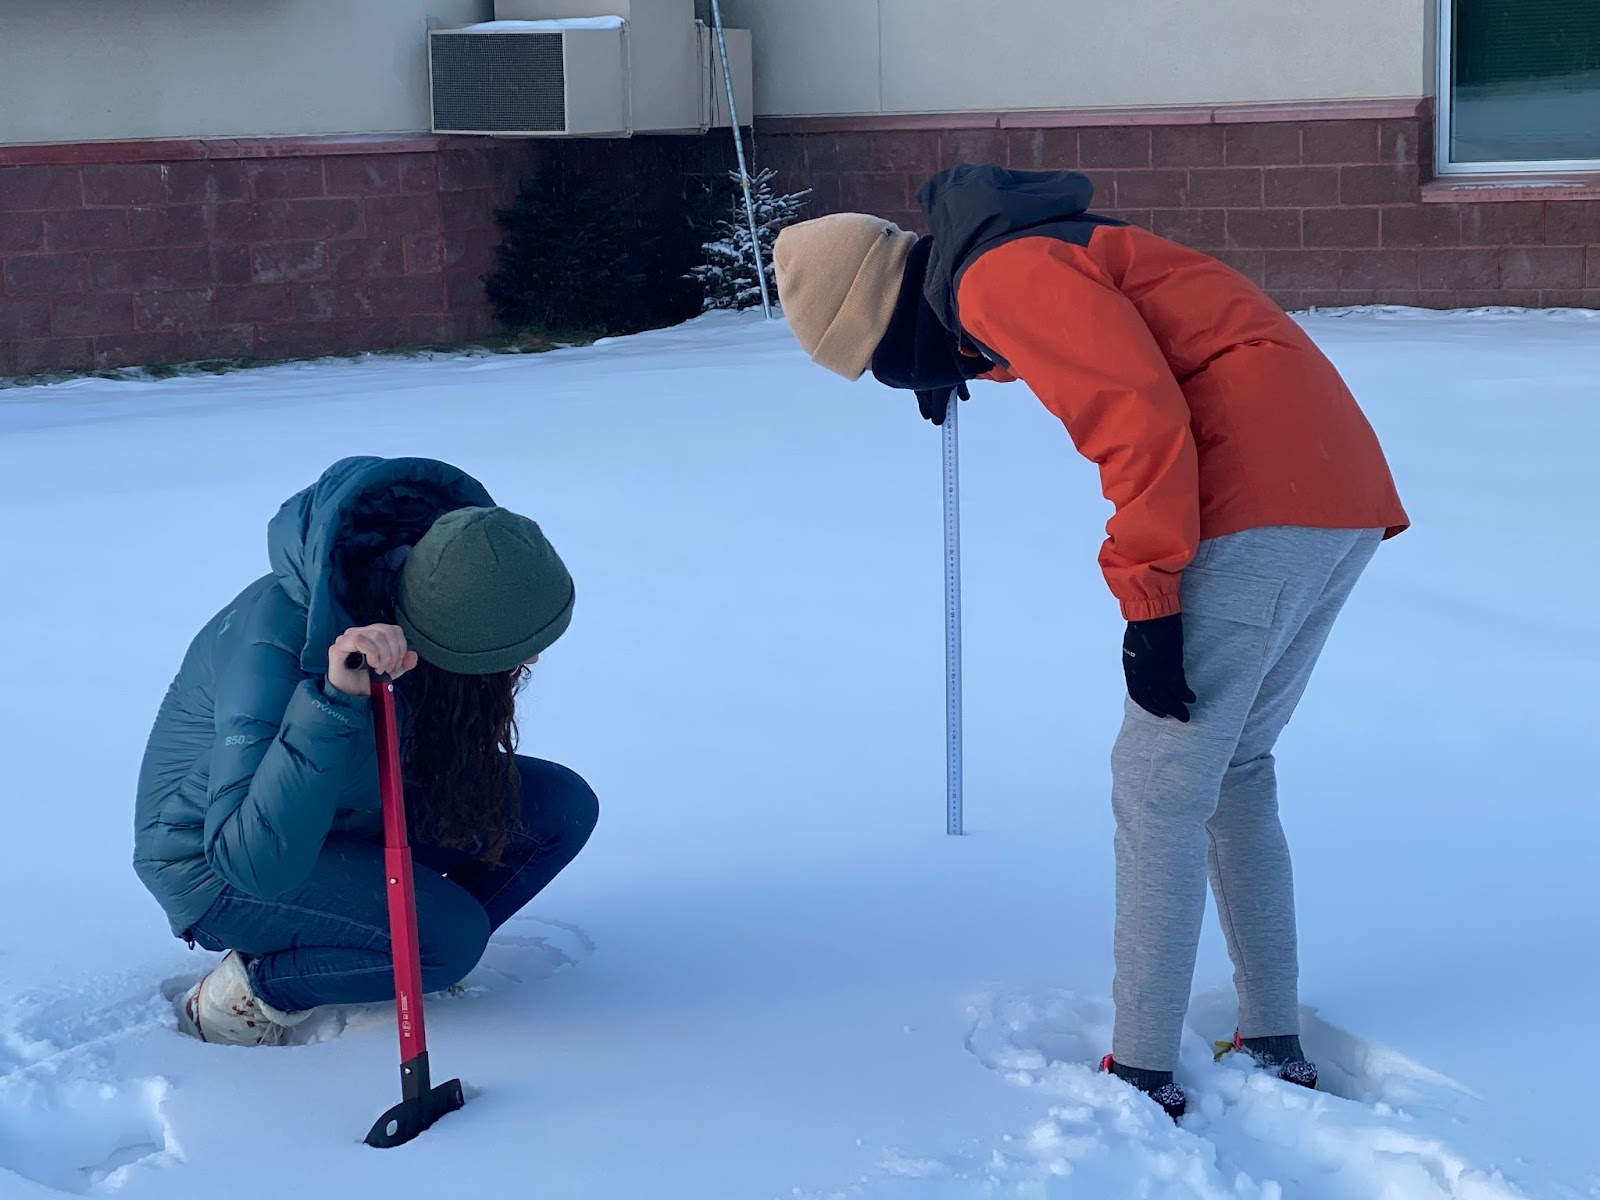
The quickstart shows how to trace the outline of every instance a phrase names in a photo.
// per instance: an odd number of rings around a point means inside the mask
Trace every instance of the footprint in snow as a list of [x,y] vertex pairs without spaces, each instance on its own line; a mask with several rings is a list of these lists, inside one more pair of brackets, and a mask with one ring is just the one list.
[[0,1167],[50,1188],[72,1193],[109,1190],[122,1185],[136,1168],[167,1166],[183,1158],[163,1111],[167,1085],[157,1078],[110,1083],[83,1079],[38,1079],[15,1073],[0,1080]]
[[493,934],[481,962],[450,994],[457,996],[476,996],[502,990],[506,986],[524,986],[536,983],[577,964],[594,952],[596,944],[580,927],[548,917],[518,914]]
[[0,1169],[63,1192],[86,1193],[118,1188],[135,1170],[168,1166],[182,1161],[182,1154],[165,1113],[168,1084],[158,1077],[116,1078],[115,1061],[118,1043],[159,1031],[166,1008],[165,1000],[126,978],[93,981],[71,994],[25,994],[6,1003],[0,1021]]
[[86,1054],[98,1046],[159,1027],[167,1007],[160,996],[151,995],[145,975],[126,973],[87,981],[70,988],[30,992],[8,998],[0,1008],[0,1075]]

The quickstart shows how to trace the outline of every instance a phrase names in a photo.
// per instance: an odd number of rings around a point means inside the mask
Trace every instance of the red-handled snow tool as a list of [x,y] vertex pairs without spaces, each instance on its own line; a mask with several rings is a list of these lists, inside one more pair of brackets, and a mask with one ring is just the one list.
[[393,679],[371,672],[371,693],[385,834],[385,869],[400,1046],[402,1101],[380,1117],[366,1137],[367,1144],[381,1149],[402,1145],[422,1133],[444,1115],[464,1106],[464,1093],[459,1078],[431,1087],[425,1028],[413,874],[403,794]]

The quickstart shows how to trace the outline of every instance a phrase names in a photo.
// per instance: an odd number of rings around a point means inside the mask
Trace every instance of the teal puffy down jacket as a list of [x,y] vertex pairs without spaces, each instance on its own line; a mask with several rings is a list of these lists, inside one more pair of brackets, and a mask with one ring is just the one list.
[[269,575],[250,585],[196,635],[159,709],[140,772],[136,807],[134,867],[180,936],[210,908],[227,884],[263,899],[280,895],[305,882],[329,833],[382,834],[369,701],[346,696],[324,685],[328,647],[355,621],[344,608],[350,591],[340,573],[341,549],[357,543],[384,550],[417,537],[417,513],[494,504],[480,483],[455,467],[430,459],[349,458],[333,465],[316,484],[288,500],[268,525]]

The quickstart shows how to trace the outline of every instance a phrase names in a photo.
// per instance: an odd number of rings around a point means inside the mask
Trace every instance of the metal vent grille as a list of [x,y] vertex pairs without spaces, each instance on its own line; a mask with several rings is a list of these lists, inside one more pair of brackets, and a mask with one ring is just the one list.
[[490,133],[562,133],[566,128],[563,35],[559,32],[541,33],[435,33],[430,38],[433,129],[439,132]]

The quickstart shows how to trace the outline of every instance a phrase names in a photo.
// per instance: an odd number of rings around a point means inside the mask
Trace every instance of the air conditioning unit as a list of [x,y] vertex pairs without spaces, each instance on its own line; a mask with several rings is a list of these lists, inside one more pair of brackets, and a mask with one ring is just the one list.
[[[497,0],[493,22],[429,30],[430,90],[434,133],[532,137],[617,137],[640,133],[698,133],[730,123],[721,61],[712,32],[694,17],[694,0]],[[740,121],[749,122],[751,112],[751,38],[748,30],[727,30],[726,38]]]
[[625,30],[620,22],[613,28],[468,28],[429,31],[429,52],[433,131],[441,133],[540,136],[618,136],[629,132]]

